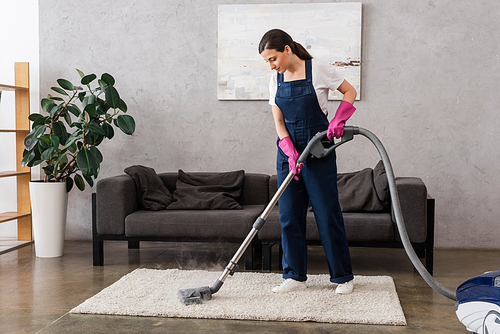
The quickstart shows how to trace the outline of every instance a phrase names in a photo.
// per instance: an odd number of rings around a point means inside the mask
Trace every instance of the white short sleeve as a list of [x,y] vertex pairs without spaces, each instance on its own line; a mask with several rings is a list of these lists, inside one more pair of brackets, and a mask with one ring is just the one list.
[[334,91],[337,90],[344,80],[343,76],[338,73],[333,65],[315,59],[312,60],[312,65],[313,85],[315,89],[319,104],[323,112],[327,115],[328,113],[328,95],[330,90]]
[[277,90],[277,73],[275,70],[270,79],[269,88],[269,104],[273,106],[275,106],[276,105],[275,100],[275,98]]

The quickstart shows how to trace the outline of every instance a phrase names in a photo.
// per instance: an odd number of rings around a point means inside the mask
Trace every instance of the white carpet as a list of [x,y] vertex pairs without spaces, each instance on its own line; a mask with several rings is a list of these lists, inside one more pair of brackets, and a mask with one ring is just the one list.
[[186,306],[178,300],[177,291],[184,288],[195,288],[203,286],[212,286],[221,272],[202,271],[137,269],[73,309],[71,313],[174,317],[194,318],[229,319],[279,321],[303,321],[397,325],[406,325],[406,320],[399,301],[392,278],[388,276],[355,276],[354,293],[347,295],[338,295],[334,293],[335,284],[329,283],[329,275],[308,275],[307,290],[282,294],[271,293],[271,289],[282,282],[281,274],[236,272],[234,276],[229,276],[218,293],[214,294],[212,300],[199,304]]

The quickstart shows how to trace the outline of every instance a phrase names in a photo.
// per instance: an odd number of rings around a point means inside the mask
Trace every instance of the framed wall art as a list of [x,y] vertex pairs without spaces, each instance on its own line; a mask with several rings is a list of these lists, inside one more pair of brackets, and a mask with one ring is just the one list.
[[[309,3],[305,4],[264,4],[242,5],[218,5],[218,70],[217,91],[219,100],[267,100],[269,96],[269,80],[271,73],[269,66],[258,52],[258,44],[264,33],[271,29],[278,28],[287,32],[298,42],[308,49],[312,56],[335,66],[338,72],[356,88],[359,100],[361,92],[361,3]],[[331,92],[329,98],[333,100],[342,100],[342,95],[338,92]]]

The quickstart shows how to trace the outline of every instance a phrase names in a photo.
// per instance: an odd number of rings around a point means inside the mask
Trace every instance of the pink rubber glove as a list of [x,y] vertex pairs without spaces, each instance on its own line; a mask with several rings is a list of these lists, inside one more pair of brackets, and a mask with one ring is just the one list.
[[[300,173],[304,165],[305,164],[301,163],[297,166],[297,160],[298,160],[300,156],[296,150],[290,137],[284,137],[284,138],[280,140],[278,145],[283,152],[288,156],[289,170],[290,171],[291,171],[296,175]],[[297,176],[293,179],[298,180]]]
[[331,142],[334,138],[339,138],[343,135],[345,122],[350,118],[356,109],[352,104],[346,101],[342,101],[338,108],[334,117],[330,123],[327,130],[327,137]]

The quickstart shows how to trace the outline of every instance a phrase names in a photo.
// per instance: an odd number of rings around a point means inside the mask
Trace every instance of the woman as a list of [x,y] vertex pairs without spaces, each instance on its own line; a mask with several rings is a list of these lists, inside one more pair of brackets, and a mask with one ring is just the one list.
[[[259,44],[259,52],[274,71],[270,81],[270,96],[269,103],[272,107],[272,111],[278,137],[277,173],[280,186],[290,171],[294,172],[296,181],[292,181],[279,200],[279,211],[282,234],[283,260],[283,283],[271,291],[280,293],[306,289],[307,275],[306,216],[310,199],[324,250],[327,258],[331,282],[337,283],[336,293],[343,294],[351,293],[353,289],[353,276],[349,251],[340,205],[338,201],[336,156],[334,152],[322,159],[308,159],[297,167],[296,161],[311,138],[318,132],[326,130],[329,141],[342,136],[345,123],[355,111],[353,104],[357,94],[352,85],[341,77],[332,66],[312,58],[303,46],[296,42],[284,31],[275,28],[265,34]],[[327,117],[328,90],[337,90],[343,94],[343,99],[333,119],[329,124]]]

